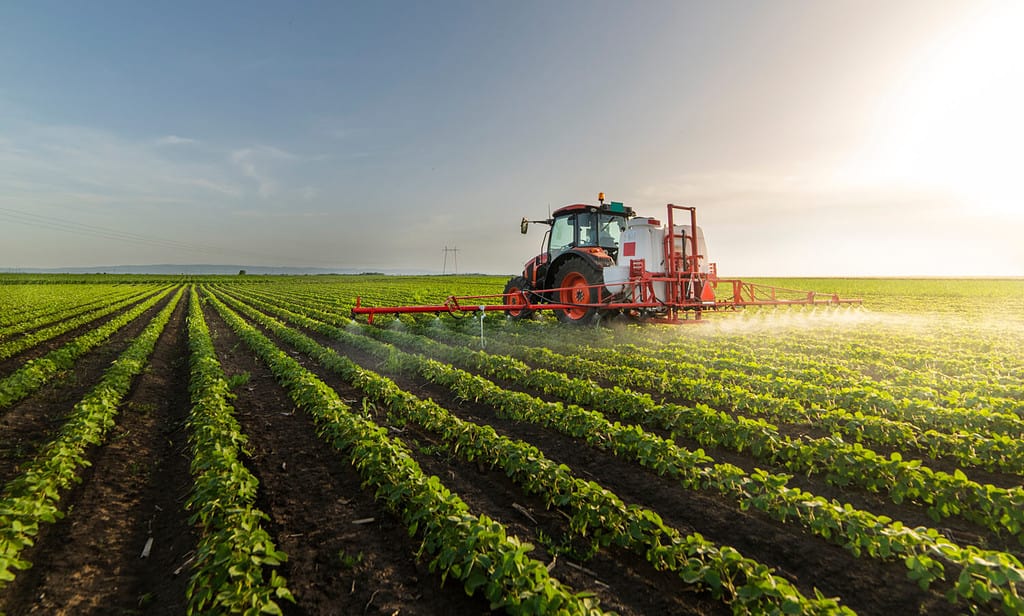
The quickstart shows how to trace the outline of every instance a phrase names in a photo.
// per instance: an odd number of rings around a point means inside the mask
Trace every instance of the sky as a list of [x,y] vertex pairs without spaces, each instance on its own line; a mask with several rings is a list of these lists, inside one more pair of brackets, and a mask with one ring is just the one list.
[[570,203],[595,203],[599,191],[647,216],[663,217],[666,203],[696,206],[711,258],[723,276],[1024,276],[1024,13],[1024,2],[809,0],[694,2],[570,0],[394,2],[28,2],[0,4],[0,268],[211,263],[441,272],[447,247],[458,247],[458,271],[511,274],[541,250],[542,226],[520,236],[518,223]]

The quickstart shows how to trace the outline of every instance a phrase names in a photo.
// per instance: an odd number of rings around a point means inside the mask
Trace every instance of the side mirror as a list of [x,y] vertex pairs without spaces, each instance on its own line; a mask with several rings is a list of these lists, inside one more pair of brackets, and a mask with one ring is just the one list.
[[528,222],[527,218],[523,217],[521,223],[520,230],[521,228],[521,234],[527,234],[529,221]]

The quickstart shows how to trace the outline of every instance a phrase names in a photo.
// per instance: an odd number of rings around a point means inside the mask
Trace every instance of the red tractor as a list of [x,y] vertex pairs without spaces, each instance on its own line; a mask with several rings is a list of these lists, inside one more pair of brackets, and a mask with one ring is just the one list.
[[[605,203],[604,193],[599,193],[599,205],[573,204],[556,210],[550,219],[538,221],[521,220],[521,232],[525,234],[530,223],[547,224],[550,228],[545,234],[541,254],[527,262],[522,275],[509,280],[505,288],[506,304],[514,304],[524,299],[530,304],[546,303],[564,306],[553,308],[557,319],[567,323],[590,323],[603,314],[629,313],[639,317],[676,317],[675,308],[684,309],[688,303],[694,308],[713,304],[714,266],[706,262],[703,232],[696,226],[694,209],[668,205],[669,224],[664,229],[657,219],[636,217],[632,209],[618,202]],[[674,210],[690,210],[690,225],[674,224]],[[514,318],[527,318],[534,312],[528,308],[517,309],[513,306],[508,313]],[[651,282],[648,294],[628,282],[641,279]]]
[[522,218],[521,233],[526,234],[531,223],[547,225],[541,253],[526,263],[522,275],[509,279],[502,295],[478,296],[450,296],[443,305],[423,306],[366,307],[358,299],[352,314],[366,314],[371,321],[375,314],[428,313],[454,313],[504,311],[513,319],[529,318],[540,310],[553,310],[559,322],[581,324],[596,322],[602,316],[625,314],[638,320],[673,323],[699,322],[704,311],[763,305],[833,305],[862,302],[858,299],[841,299],[835,294],[821,298],[814,292],[778,288],[739,280],[718,278],[716,265],[708,261],[703,232],[696,224],[696,207],[667,204],[665,226],[657,218],[636,216],[632,209],[618,202],[605,203],[604,194],[600,192],[597,205],[575,204],[559,208],[546,220],[532,221]]
[[[541,254],[526,262],[522,275],[509,279],[504,291],[511,304],[516,304],[522,295],[536,303],[556,303],[576,306],[554,310],[555,314],[561,322],[583,323],[594,320],[600,311],[599,305],[607,294],[601,287],[605,282],[603,272],[605,268],[615,266],[620,248],[620,240],[630,218],[634,216],[633,210],[616,202],[605,204],[604,193],[600,193],[598,206],[582,204],[567,205],[555,211],[548,220],[530,221],[524,217],[521,223],[521,233],[526,234],[530,223],[547,224],[550,228],[545,232]],[[534,312],[531,308],[508,311],[513,318],[529,318]]]

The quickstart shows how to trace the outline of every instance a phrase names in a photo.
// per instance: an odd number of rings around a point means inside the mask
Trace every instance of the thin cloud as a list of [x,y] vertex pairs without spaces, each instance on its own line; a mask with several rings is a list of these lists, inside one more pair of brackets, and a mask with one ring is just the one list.
[[229,157],[231,162],[247,177],[256,183],[259,196],[265,199],[277,193],[278,183],[267,169],[279,163],[299,160],[299,156],[277,147],[262,144],[256,146],[236,149],[231,152]]
[[299,160],[299,156],[283,149],[273,146],[264,144],[260,144],[252,147],[237,149],[231,154],[246,157],[255,157],[266,158],[276,160]]
[[200,143],[196,139],[180,137],[175,135],[167,135],[156,140],[156,145],[161,146],[190,145],[194,145]]
[[273,192],[276,185],[273,180],[259,171],[253,159],[253,153],[252,149],[246,148],[244,149],[236,150],[231,153],[230,159],[241,171],[243,175],[255,181],[257,185],[257,191],[260,196],[267,199]]
[[239,197],[242,188],[229,182],[231,168],[220,161],[201,162],[168,160],[161,152],[160,140],[168,145],[200,142],[173,135],[142,142],[124,139],[108,132],[81,126],[25,124],[12,127],[0,147],[0,191],[28,202],[45,203],[74,203],[100,199],[108,203],[143,204],[178,203],[211,204],[210,198]]
[[353,131],[347,128],[338,127],[334,128],[326,129],[326,135],[334,139],[342,140],[347,139],[353,134]]
[[323,211],[310,211],[304,212],[291,210],[283,211],[276,210],[270,211],[251,209],[238,209],[231,212],[232,215],[244,218],[261,219],[276,219],[285,218],[293,220],[298,219],[323,218],[333,216],[333,212]]
[[201,177],[180,177],[178,178],[167,178],[168,182],[176,183],[182,185],[199,187],[205,189],[231,197],[240,197],[243,191],[237,186],[225,183],[217,182]]

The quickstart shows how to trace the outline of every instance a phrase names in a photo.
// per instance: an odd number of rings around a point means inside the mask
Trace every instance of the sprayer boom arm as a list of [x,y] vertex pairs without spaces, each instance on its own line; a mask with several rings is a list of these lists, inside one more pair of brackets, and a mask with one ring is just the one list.
[[[606,285],[591,285],[601,291],[600,296],[609,296],[609,301],[592,304],[584,303],[567,304],[544,301],[546,296],[557,297],[562,289],[545,290],[544,294],[534,291],[518,291],[514,293],[470,296],[449,296],[442,305],[416,305],[372,307],[363,305],[359,296],[351,315],[366,315],[370,323],[377,314],[460,314],[486,312],[561,310],[585,307],[595,307],[608,311],[661,311],[667,314],[651,316],[652,320],[674,323],[700,321],[702,312],[727,310],[750,306],[793,305],[811,305],[832,306],[862,304],[862,299],[841,298],[836,294],[819,294],[812,291],[803,291],[748,282],[737,279],[717,279],[714,286],[732,291],[728,296],[709,301],[686,300],[678,302],[659,301],[653,294],[653,284],[666,281],[657,277],[651,277],[646,280],[629,282],[625,286],[633,286],[630,293],[621,292],[614,296],[608,293]],[[693,320],[677,318],[684,311],[693,315]],[[627,302],[624,297],[633,298]]]

